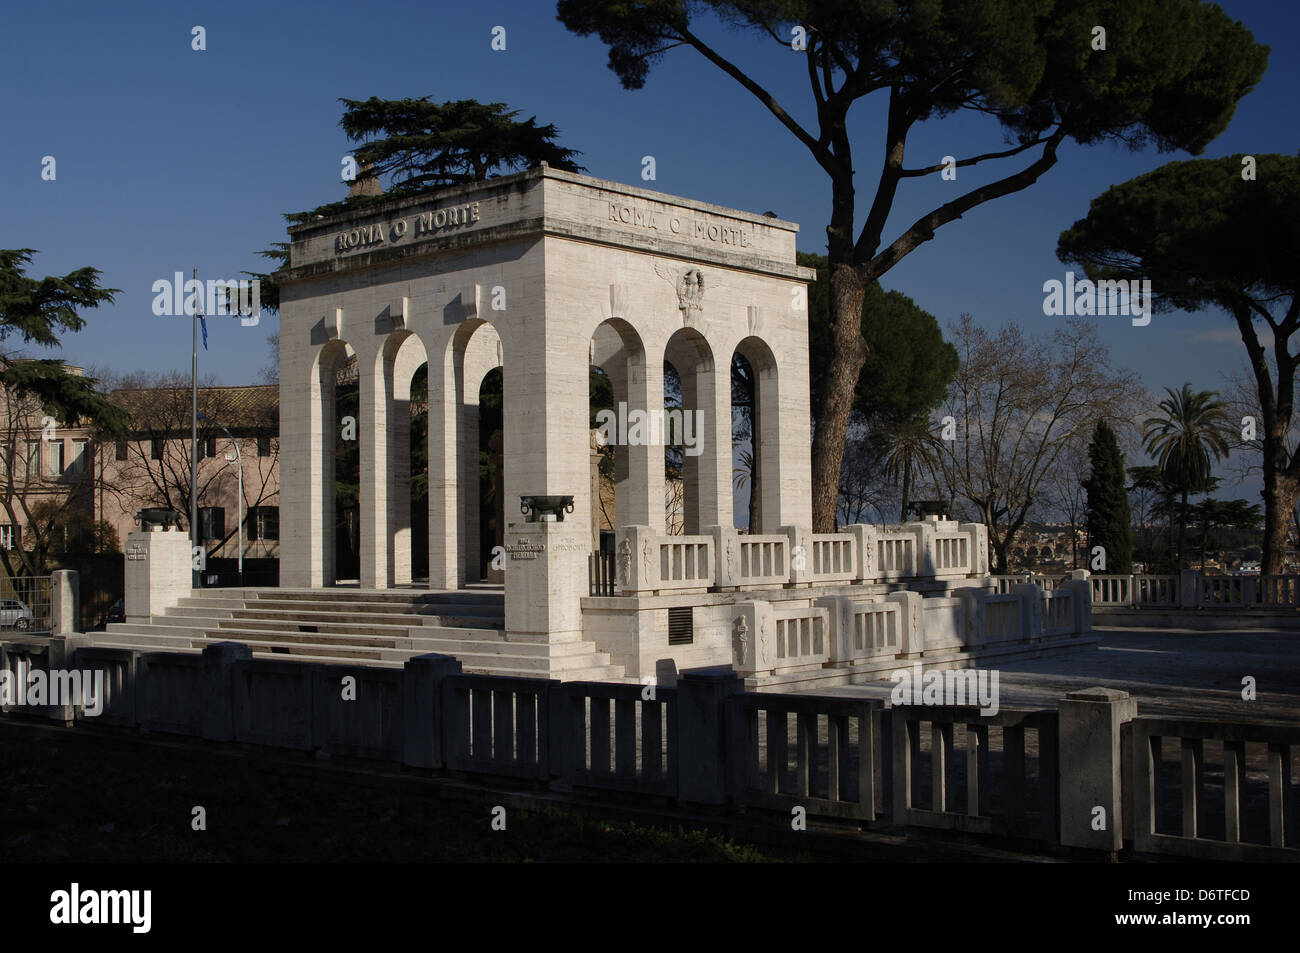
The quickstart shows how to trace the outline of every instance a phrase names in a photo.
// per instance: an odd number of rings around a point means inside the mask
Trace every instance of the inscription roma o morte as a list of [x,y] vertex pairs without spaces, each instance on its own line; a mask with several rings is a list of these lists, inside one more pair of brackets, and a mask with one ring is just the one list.
[[[432,237],[454,229],[458,230],[480,223],[480,202],[469,202],[418,213],[391,221],[355,227],[336,234],[333,243],[335,253],[340,254],[379,245],[396,243],[410,235],[412,240]],[[732,245],[742,248],[751,248],[751,233],[741,226],[700,219],[686,218],[663,211],[624,205],[611,202],[608,206],[608,221],[656,232],[663,228],[674,236],[721,245]]]
[[742,248],[751,247],[750,236],[742,227],[696,219],[684,219],[678,216],[643,208],[610,202],[608,206],[608,221],[658,231],[663,224],[673,235],[725,245],[735,245]]
[[335,237],[334,246],[335,252],[339,253],[380,244],[397,242],[412,230],[414,238],[430,237],[439,232],[454,228],[462,228],[480,221],[480,211],[479,202],[472,202],[421,212],[407,218],[400,218],[388,223],[381,223],[358,227],[340,233]]

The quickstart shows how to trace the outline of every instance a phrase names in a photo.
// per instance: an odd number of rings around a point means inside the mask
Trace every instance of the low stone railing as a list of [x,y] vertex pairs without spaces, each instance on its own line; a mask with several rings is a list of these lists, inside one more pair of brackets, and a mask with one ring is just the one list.
[[1082,587],[1058,589],[1054,591],[1042,593],[1041,602],[1042,632],[1044,636],[1053,636],[1071,634],[1076,624],[1076,608],[1073,602],[1087,591]]
[[[842,595],[819,597],[811,607],[789,607],[757,598],[736,604],[733,622],[733,664],[739,673],[752,676],[777,675],[816,666],[843,667],[884,659],[906,661],[939,653],[973,652],[989,647],[1090,634],[1092,626],[1088,581],[1069,580],[1053,593],[1043,593],[1035,584],[1019,584],[1012,593],[997,594],[980,587],[959,588],[949,597],[923,597],[919,592],[905,590],[863,599]],[[824,643],[817,635],[825,631]]]
[[877,564],[877,578],[881,580],[896,580],[917,576],[916,539],[914,535],[905,532],[900,528],[884,527],[876,536]]
[[[672,688],[463,674],[458,660],[441,654],[412,658],[400,669],[254,658],[246,644],[217,643],[199,652],[151,652],[88,646],[76,635],[0,642],[0,667],[14,678],[35,670],[72,669],[104,673],[93,709],[74,697],[53,705],[6,703],[3,719],[93,728],[97,737],[167,734],[169,743],[228,752],[233,741],[260,758],[351,756],[387,772],[407,768],[497,790],[503,778],[524,779],[558,801],[592,789],[614,790],[657,811],[746,811],[751,825],[764,809],[787,825],[793,806],[819,817],[855,817],[869,829],[928,830],[927,844],[953,829],[996,846],[1004,836],[1049,852],[1059,847],[1093,851],[1103,860],[1128,845],[1140,852],[1206,860],[1296,862],[1300,843],[1290,819],[1289,769],[1300,728],[1224,720],[1208,722],[1142,715],[1128,693],[1102,687],[1069,692],[1053,707],[1034,709],[971,702],[969,690],[979,671],[943,671],[944,684],[968,689],[957,703],[901,703],[847,696],[747,692],[736,673],[723,667],[683,671]],[[958,600],[979,608],[985,634],[1003,630],[1010,610],[1042,605],[1043,593],[1029,585],[1012,595],[965,588]],[[916,592],[894,592],[882,600],[836,597],[840,620],[915,615],[922,597]],[[830,604],[782,611],[786,640],[796,636],[797,656],[814,655],[812,620],[842,627]],[[873,639],[839,641],[827,630],[831,655],[865,651]],[[1203,803],[1223,804],[1224,827],[1207,831]],[[900,647],[921,651],[904,630],[879,623],[876,632],[895,631]],[[1093,824],[1099,808],[1117,823]],[[1061,589],[1079,594],[1082,580],[1070,580]],[[1179,749],[1171,762],[1164,740]],[[1251,776],[1267,782],[1247,791]]]
[[700,588],[741,589],[842,584],[870,584],[911,580],[967,578],[987,573],[987,528],[982,525],[930,520],[898,526],[850,525],[835,533],[813,533],[802,527],[785,526],[780,533],[750,535],[726,527],[710,527],[706,535],[670,536],[642,525],[620,527],[614,558],[616,585],[612,594],[604,577],[591,584],[590,595],[629,595]]
[[819,669],[830,660],[831,640],[838,637],[826,606],[796,606],[774,605],[765,601],[750,601],[739,605],[733,626],[737,668],[742,674],[775,673]]
[[818,601],[829,610],[842,613],[831,628],[829,663],[838,667],[852,665],[869,659],[894,657],[907,652],[905,621],[905,609],[901,600],[886,596],[860,600],[833,598]]
[[658,542],[659,566],[659,589],[669,590],[706,588],[712,585],[714,580],[713,539],[707,536],[681,536],[663,538]]
[[1093,604],[1100,607],[1192,609],[1300,608],[1300,575],[1234,576],[1203,574],[1195,570],[1186,570],[1178,575],[1116,574],[1093,575],[1089,577]]

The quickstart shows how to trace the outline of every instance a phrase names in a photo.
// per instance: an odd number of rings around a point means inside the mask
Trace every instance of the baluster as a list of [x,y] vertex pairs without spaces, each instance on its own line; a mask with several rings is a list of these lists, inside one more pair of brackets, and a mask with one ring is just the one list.
[[1246,759],[1245,742],[1225,741],[1223,745],[1224,767],[1225,833],[1226,843],[1240,843],[1242,834],[1242,799],[1245,789],[1246,777],[1245,773]]
[[938,812],[945,812],[947,808],[946,768],[953,744],[953,723],[934,721],[931,724],[931,768],[932,780],[931,809]]
[[1271,846],[1279,848],[1285,846],[1288,840],[1287,823],[1290,819],[1291,756],[1289,744],[1284,743],[1270,743],[1268,747],[1269,779],[1268,799],[1269,803],[1269,830]]
[[610,775],[610,700],[603,698],[591,698],[590,703],[590,746],[591,770],[593,774],[599,777]]
[[1198,809],[1200,801],[1200,791],[1203,774],[1203,743],[1201,738],[1181,738],[1182,782],[1182,825],[1184,837],[1194,838],[1198,836],[1199,825]]
[[493,760],[509,762],[514,760],[514,724],[513,709],[516,693],[509,691],[494,691],[492,695],[494,713],[493,724],[494,732]]
[[615,750],[616,776],[624,778],[631,778],[636,776],[637,747],[636,728],[636,709],[637,701],[633,699],[617,699],[615,703]]
[[476,761],[490,761],[492,757],[491,752],[491,711],[492,693],[486,689],[476,689],[471,692],[473,727],[473,746],[471,756]]
[[781,792],[782,776],[785,772],[788,758],[787,749],[788,732],[787,711],[767,710],[767,745],[768,793],[776,794]]

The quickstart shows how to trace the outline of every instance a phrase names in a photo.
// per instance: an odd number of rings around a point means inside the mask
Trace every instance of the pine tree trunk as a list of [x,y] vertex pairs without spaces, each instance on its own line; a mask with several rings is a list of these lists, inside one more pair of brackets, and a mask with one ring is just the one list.
[[1263,472],[1265,512],[1265,535],[1262,549],[1261,572],[1266,575],[1284,574],[1288,524],[1293,516],[1297,500],[1300,496],[1300,478],[1286,474],[1286,459],[1285,432],[1289,422],[1289,413],[1284,420],[1279,414],[1278,419],[1266,423],[1263,453]]
[[1261,572],[1266,575],[1279,575],[1285,573],[1285,556],[1289,523],[1300,495],[1300,478],[1274,473],[1271,480],[1266,477],[1264,494],[1265,508],[1265,530],[1263,546]]
[[847,431],[859,376],[866,359],[866,345],[861,332],[862,308],[866,288],[857,270],[849,262],[831,263],[832,357],[828,368],[812,449],[813,503],[814,532],[834,532],[837,524],[837,504]]

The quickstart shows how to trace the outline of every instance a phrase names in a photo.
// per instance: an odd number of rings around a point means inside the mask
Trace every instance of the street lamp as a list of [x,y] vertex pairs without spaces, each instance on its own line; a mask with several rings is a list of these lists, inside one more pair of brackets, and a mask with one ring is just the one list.
[[244,581],[243,561],[244,557],[243,536],[243,504],[244,498],[242,486],[242,456],[239,445],[228,429],[221,424],[199,412],[198,417],[214,425],[223,431],[230,440],[234,448],[234,454],[229,453],[225,454],[226,461],[237,468],[238,482],[238,520],[237,524],[238,540],[238,574],[241,587]]

